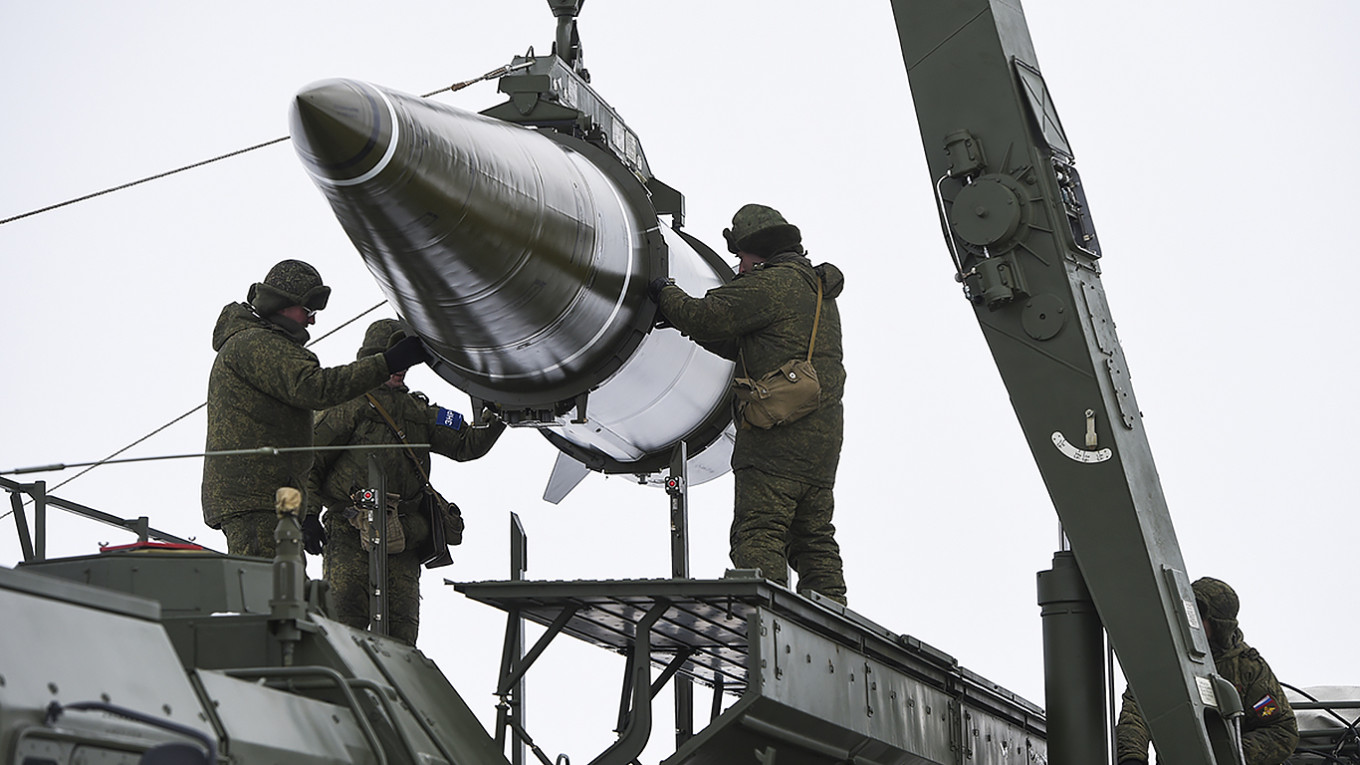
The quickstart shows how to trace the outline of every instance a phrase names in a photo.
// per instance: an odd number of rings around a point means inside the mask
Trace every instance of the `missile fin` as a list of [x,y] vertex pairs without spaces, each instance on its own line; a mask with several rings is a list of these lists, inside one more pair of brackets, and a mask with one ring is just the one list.
[[589,474],[590,470],[582,463],[559,451],[542,499],[553,504],[558,504],[563,499]]

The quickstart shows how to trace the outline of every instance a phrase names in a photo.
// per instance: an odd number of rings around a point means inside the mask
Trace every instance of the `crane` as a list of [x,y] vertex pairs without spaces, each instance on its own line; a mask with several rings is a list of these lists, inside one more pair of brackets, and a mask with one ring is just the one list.
[[1045,639],[1058,641],[1082,659],[1046,669],[1051,754],[1055,762],[1095,762],[1105,758],[1099,699],[1104,656],[1099,627],[1103,625],[1148,722],[1158,750],[1168,761],[1224,765],[1239,760],[1230,719],[1242,709],[1234,687],[1216,672],[1101,281],[1102,253],[1071,146],[1042,75],[1020,4],[1014,0],[964,0],[948,3],[893,0],[893,9],[943,231],[964,294],[973,307],[1071,547],[1040,580],[1041,596],[1080,602],[1087,591],[1099,620],[1079,619],[1069,628],[1046,621]]

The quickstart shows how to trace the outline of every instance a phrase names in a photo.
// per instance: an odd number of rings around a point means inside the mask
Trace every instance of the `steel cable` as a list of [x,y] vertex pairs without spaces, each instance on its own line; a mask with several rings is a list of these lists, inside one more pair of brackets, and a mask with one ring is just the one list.
[[[290,140],[290,136],[284,136],[208,159],[116,186],[0,220],[1,225],[58,209],[169,176]],[[421,98],[428,98],[443,92],[456,92],[473,84],[500,76],[515,70],[527,67],[532,62],[524,62],[516,65],[507,65],[488,72],[476,78],[456,83],[422,95]]]
[[[69,478],[51,487],[47,492],[52,492],[82,476],[86,473],[112,460],[121,454],[172,426],[206,407],[206,401],[175,418],[138,439],[90,465]],[[306,347],[311,347],[384,305],[387,301],[383,300],[347,320],[331,330],[308,343]],[[0,515],[0,520],[7,518],[14,510],[10,510]],[[32,503],[32,499],[25,501],[24,505],[27,506]]]
[[[290,140],[290,136],[284,136],[205,160],[55,204],[0,220],[2,225],[139,185]],[[67,484],[206,407],[206,402],[197,406],[52,487],[48,491],[54,491]],[[463,81],[423,94],[421,98],[428,98],[444,92],[456,92],[476,83],[496,78],[531,65],[533,61],[531,50],[529,60],[516,64],[505,65],[472,79]],[[309,343],[308,348],[382,306],[387,301],[383,300]],[[0,515],[0,521],[12,514],[12,510]],[[25,505],[32,504],[30,499]]]

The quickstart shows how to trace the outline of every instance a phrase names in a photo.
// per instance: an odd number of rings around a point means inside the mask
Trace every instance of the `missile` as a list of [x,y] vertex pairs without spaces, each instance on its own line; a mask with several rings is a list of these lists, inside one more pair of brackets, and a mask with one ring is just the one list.
[[[572,82],[575,102],[592,107],[592,116],[565,122],[569,130],[527,126],[352,80],[325,80],[300,91],[290,112],[291,137],[299,157],[398,315],[418,333],[434,356],[433,371],[471,397],[474,413],[494,404],[512,426],[538,427],[560,451],[544,498],[556,503],[591,471],[636,474],[643,482],[660,483],[678,442],[686,442],[689,483],[697,484],[727,472],[733,440],[728,393],[734,364],[696,347],[673,329],[653,329],[657,309],[646,296],[648,283],[667,274],[693,295],[731,279],[731,268],[714,251],[680,230],[684,203],[675,192],[651,177],[635,137],[608,107],[555,57],[521,63],[522,78],[546,72],[555,84]],[[657,206],[671,213],[676,226],[663,225]]]

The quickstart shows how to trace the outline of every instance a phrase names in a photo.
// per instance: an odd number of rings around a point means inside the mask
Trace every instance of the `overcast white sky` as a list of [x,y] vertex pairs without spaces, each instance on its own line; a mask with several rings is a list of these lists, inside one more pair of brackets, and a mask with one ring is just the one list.
[[[1342,0],[1228,4],[1151,1],[1136,5],[1034,0],[1025,7],[1040,62],[1077,156],[1105,253],[1104,280],[1191,578],[1216,575],[1239,589],[1245,634],[1289,684],[1360,684],[1354,576],[1357,538],[1354,286],[1360,279],[1350,220],[1359,202],[1351,141],[1359,134],[1360,5]],[[943,245],[888,0],[839,3],[763,0],[673,3],[591,0],[580,23],[593,83],[639,134],[655,174],[687,195],[690,231],[716,246],[733,211],[750,200],[773,205],[801,228],[812,257],[843,268],[847,433],[837,490],[839,529],[852,607],[891,630],[923,639],[989,679],[1043,704],[1040,624],[1033,579],[1058,545],[1057,521]],[[0,219],[285,135],[289,99],[308,82],[343,75],[418,94],[492,70],[532,45],[546,52],[555,28],[544,0],[480,2],[243,2],[6,3],[0,10],[0,84],[8,102],[0,129]],[[288,143],[0,227],[1,467],[98,460],[203,402],[215,316],[281,258],[315,263],[335,291],[313,334],[323,333],[383,298]],[[435,484],[463,507],[470,529],[455,566],[425,576],[421,644],[489,725],[503,619],[441,583],[505,578],[508,513],[519,513],[530,535],[533,579],[664,577],[669,572],[665,495],[594,475],[559,507],[539,500],[554,454],[538,433],[514,430],[481,462],[436,465]],[[621,664],[562,642],[545,656],[551,678],[531,681],[531,731],[546,751],[590,759],[611,742]],[[223,549],[223,537],[201,525],[198,460],[100,468],[55,493]],[[731,476],[691,491],[694,574],[717,578],[725,570]],[[84,554],[131,537],[97,523],[52,519],[50,554]],[[201,412],[128,452],[136,456],[196,452],[204,442]],[[313,348],[328,365],[352,359],[367,319]],[[410,381],[445,406],[466,410],[467,397],[424,370]],[[501,100],[488,83],[440,100],[474,111]],[[20,558],[11,519],[0,522],[0,564]],[[665,702],[646,763],[669,754]]]

